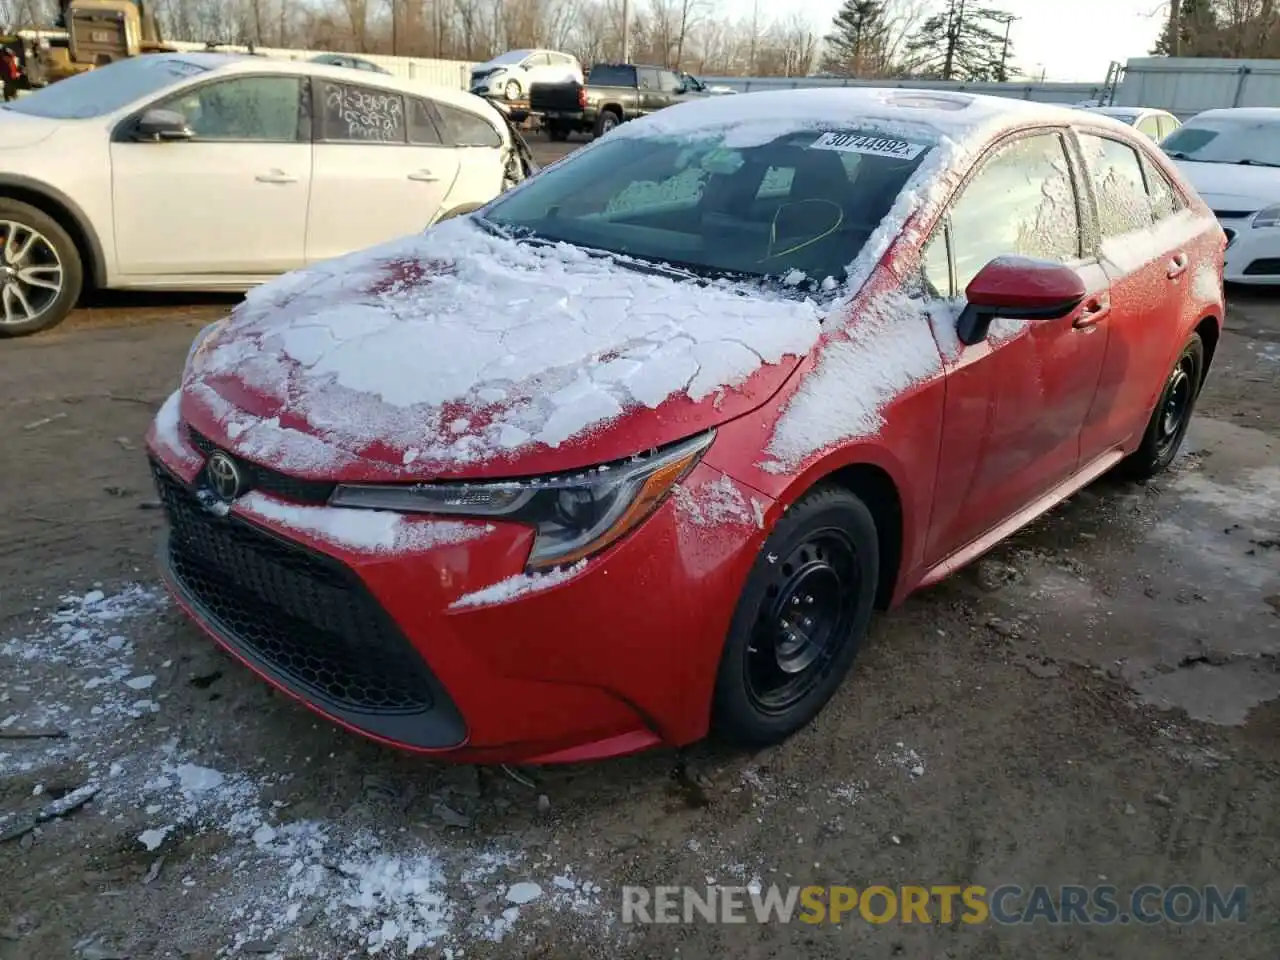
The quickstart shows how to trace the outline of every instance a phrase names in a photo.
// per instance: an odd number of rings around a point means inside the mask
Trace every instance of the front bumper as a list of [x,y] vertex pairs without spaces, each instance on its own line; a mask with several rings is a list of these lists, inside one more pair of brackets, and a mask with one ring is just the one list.
[[[734,605],[764,533],[754,525],[699,528],[670,499],[647,522],[566,582],[487,605],[453,607],[458,599],[521,572],[532,534],[522,526],[494,525],[466,541],[388,553],[344,546],[238,505],[219,518],[195,497],[204,456],[195,446],[154,442],[148,447],[170,525],[161,570],[179,605],[221,646],[267,681],[321,714],[350,729],[390,745],[461,761],[547,763],[584,761],[697,740],[706,734],[716,666]],[[690,486],[718,480],[722,474],[702,464],[685,481]],[[432,524],[429,518],[405,518],[404,522]],[[339,508],[309,508],[347,514]]]
[[1221,219],[1220,223],[1229,238],[1224,267],[1224,280],[1231,283],[1267,285],[1280,285],[1280,227],[1254,228],[1250,218],[1237,220]]

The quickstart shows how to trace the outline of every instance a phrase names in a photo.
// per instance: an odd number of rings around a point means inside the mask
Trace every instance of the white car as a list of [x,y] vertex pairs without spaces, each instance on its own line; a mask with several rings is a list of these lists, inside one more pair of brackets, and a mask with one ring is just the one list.
[[394,77],[326,65],[215,53],[145,54],[61,81],[0,108],[0,336],[33,333],[61,322],[85,288],[241,291],[279,274],[409,234],[453,215],[476,209],[536,169],[525,143],[490,103],[459,90],[415,86]]
[[1134,127],[1158,143],[1180,126],[1180,121],[1172,114],[1167,111],[1152,108],[1113,106],[1089,106],[1081,107],[1091,112],[1102,114]]
[[584,82],[584,73],[580,63],[574,56],[556,51],[541,49],[521,49],[506,52],[472,69],[470,91],[476,95],[517,100],[527,98],[533,83],[553,83]]
[[1224,275],[1225,281],[1248,284],[1280,284],[1280,108],[1219,108],[1198,114],[1161,143],[1162,148],[1175,162],[1214,212],[1228,237]]

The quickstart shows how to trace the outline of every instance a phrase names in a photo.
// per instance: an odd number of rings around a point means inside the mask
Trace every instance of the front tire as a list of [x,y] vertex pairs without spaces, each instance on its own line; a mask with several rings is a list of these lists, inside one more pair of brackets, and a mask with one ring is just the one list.
[[515,101],[520,99],[522,93],[522,89],[520,83],[513,79],[505,83],[504,92],[504,96],[507,101]]
[[712,731],[722,738],[742,746],[759,747],[780,743],[809,723],[829,701],[851,666],[867,630],[875,601],[879,572],[879,548],[875,522],[869,508],[846,488],[822,485],[803,497],[786,512],[766,541],[748,577],[730,625],[717,676],[712,709]]
[[1183,348],[1172,369],[1153,411],[1140,445],[1121,465],[1122,472],[1131,479],[1140,480],[1150,479],[1168,468],[1182,446],[1202,384],[1205,355],[1203,342],[1198,333],[1193,333]]
[[72,239],[58,222],[38,208],[16,200],[0,198],[0,337],[24,336],[52,328],[64,320],[78,301],[83,283],[83,267],[79,253]]

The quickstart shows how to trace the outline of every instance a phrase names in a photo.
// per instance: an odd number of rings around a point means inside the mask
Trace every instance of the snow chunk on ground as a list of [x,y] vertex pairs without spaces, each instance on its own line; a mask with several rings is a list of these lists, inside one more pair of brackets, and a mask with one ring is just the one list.
[[451,604],[450,609],[489,605],[506,602],[521,596],[553,587],[574,578],[586,568],[588,562],[584,559],[568,567],[554,568],[544,573],[523,573],[510,577],[488,587],[464,595]]
[[408,517],[394,512],[351,508],[287,504],[256,491],[252,491],[237,502],[237,508],[249,515],[272,521],[325,542],[336,544],[357,551],[375,553],[420,551],[440,546],[467,542],[493,530],[492,526],[479,523]]
[[841,442],[876,434],[883,427],[882,409],[911,386],[942,373],[942,359],[923,300],[910,298],[898,288],[892,288],[872,296],[858,308],[857,319],[846,330],[831,334],[822,346],[816,369],[811,371],[787,405],[767,449],[778,461],[764,464],[764,469],[793,469],[809,457]]

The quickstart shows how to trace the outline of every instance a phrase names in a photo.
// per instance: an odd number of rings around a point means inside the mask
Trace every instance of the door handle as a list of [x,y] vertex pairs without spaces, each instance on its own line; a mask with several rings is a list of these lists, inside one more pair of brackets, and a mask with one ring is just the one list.
[[419,170],[407,175],[407,179],[420,182],[438,182],[439,177],[435,176],[430,170]]
[[273,170],[268,173],[259,175],[255,178],[257,182],[275,184],[283,184],[296,183],[298,179],[279,170]]
[[1080,313],[1074,321],[1073,326],[1079,329],[1085,329],[1095,326],[1109,314],[1111,308],[1108,296],[1090,298],[1085,304]]
[[1189,258],[1185,252],[1179,252],[1173,257],[1168,266],[1167,275],[1169,279],[1174,279],[1181,275],[1188,269],[1189,263]]

